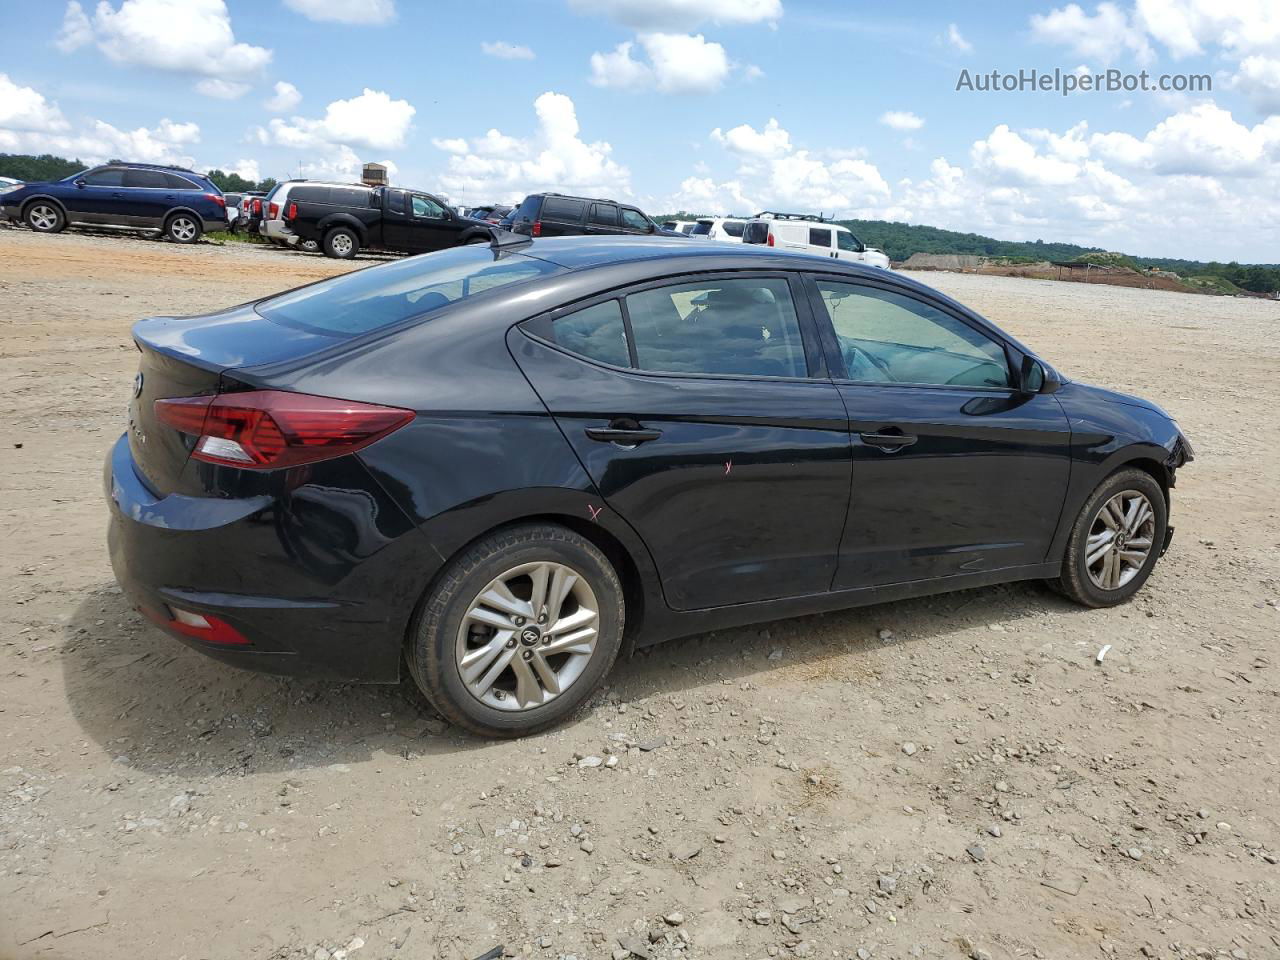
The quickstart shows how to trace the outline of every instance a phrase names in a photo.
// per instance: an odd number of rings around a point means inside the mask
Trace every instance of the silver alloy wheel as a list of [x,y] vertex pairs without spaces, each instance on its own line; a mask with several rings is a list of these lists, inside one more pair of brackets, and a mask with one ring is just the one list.
[[520,711],[542,706],[568,690],[583,674],[594,653],[598,636],[599,607],[594,592],[581,574],[562,563],[547,561],[521,564],[493,579],[472,601],[462,619],[456,639],[455,658],[460,677],[470,693],[486,706],[505,711]]
[[57,211],[49,205],[40,204],[31,208],[28,214],[28,222],[35,229],[44,231],[50,230],[56,225],[58,217]]
[[181,216],[171,220],[169,231],[171,237],[176,240],[184,242],[194,239],[196,232],[196,224],[188,217]]
[[1125,490],[1111,497],[1100,509],[1091,526],[1085,549],[1085,565],[1092,584],[1103,590],[1117,590],[1128,584],[1143,568],[1153,548],[1156,531],[1155,512],[1146,496],[1135,490]]
[[352,251],[352,240],[347,234],[337,234],[331,239],[330,244],[332,251],[336,254],[344,256]]

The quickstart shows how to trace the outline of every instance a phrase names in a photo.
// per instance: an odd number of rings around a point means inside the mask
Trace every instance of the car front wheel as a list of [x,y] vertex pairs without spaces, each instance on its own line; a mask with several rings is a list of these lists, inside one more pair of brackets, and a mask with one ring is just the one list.
[[55,233],[61,231],[65,225],[65,218],[61,210],[55,204],[37,201],[28,208],[25,215],[26,221],[31,228],[38,232]]
[[1167,529],[1167,504],[1163,490],[1150,474],[1135,468],[1125,468],[1111,475],[1089,497],[1076,520],[1068,542],[1061,576],[1053,585],[1069,598],[1088,607],[1114,606],[1131,598],[1148,579],[1161,553]]
[[409,638],[412,673],[433,705],[452,722],[482,736],[511,737],[533,733],[557,723],[577,709],[603,682],[621,647],[624,622],[623,588],[610,562],[594,544],[566,528],[546,523],[505,528],[475,543],[449,564],[423,602]]

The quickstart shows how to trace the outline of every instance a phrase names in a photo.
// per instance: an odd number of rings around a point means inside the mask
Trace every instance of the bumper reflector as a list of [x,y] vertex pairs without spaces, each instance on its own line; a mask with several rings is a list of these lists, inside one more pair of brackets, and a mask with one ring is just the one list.
[[139,607],[142,613],[162,628],[212,644],[223,645],[249,645],[250,641],[231,625],[211,614],[202,614],[173,607],[169,607],[162,611],[146,607]]

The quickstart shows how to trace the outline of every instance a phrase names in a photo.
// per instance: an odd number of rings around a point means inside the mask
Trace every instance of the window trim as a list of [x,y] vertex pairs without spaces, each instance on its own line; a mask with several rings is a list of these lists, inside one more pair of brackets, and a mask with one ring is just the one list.
[[[840,384],[874,387],[925,389],[1007,395],[1016,393],[1015,356],[1021,356],[1021,351],[997,329],[985,323],[979,323],[942,301],[892,282],[884,282],[877,278],[863,277],[837,273],[828,273],[809,270],[803,273],[803,282],[826,357],[831,380]],[[973,385],[854,380],[848,377],[838,339],[818,286],[819,281],[835,282],[899,295],[927,306],[961,323],[998,345],[1004,354],[1009,385],[1002,387]]]
[[[755,382],[831,382],[824,350],[809,294],[802,281],[802,275],[795,270],[753,270],[693,272],[666,276],[627,284],[585,297],[514,324],[522,334],[573,359],[612,371],[640,377],[671,379]],[[691,283],[729,279],[781,279],[787,282],[794,306],[808,373],[805,377],[774,376],[755,374],[666,371],[645,370],[637,366],[637,350],[626,301],[628,295],[654,289],[687,285]],[[631,362],[631,367],[619,367],[569,350],[554,340],[554,335],[548,336],[549,330],[557,319],[612,299],[620,302]]]

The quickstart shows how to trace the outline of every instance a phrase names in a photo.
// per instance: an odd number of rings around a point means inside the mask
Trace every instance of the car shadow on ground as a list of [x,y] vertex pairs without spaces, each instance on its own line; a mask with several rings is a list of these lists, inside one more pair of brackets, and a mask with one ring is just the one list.
[[[225,666],[168,638],[134,612],[116,586],[106,585],[86,595],[65,625],[62,659],[68,704],[85,733],[119,764],[149,774],[216,776],[285,771],[363,762],[387,753],[408,758],[491,748],[495,743],[444,725],[407,676],[397,685],[367,685],[275,677]],[[1020,618],[1087,613],[1035,584],[1014,584],[779,621],[694,636],[643,649],[615,665],[608,688],[592,702],[610,704],[658,695],[677,699],[689,689],[726,681],[764,689],[794,682],[868,682],[882,666],[876,652],[892,645],[930,643],[958,630],[991,624],[1011,625]],[[570,738],[583,713],[541,737]]]

